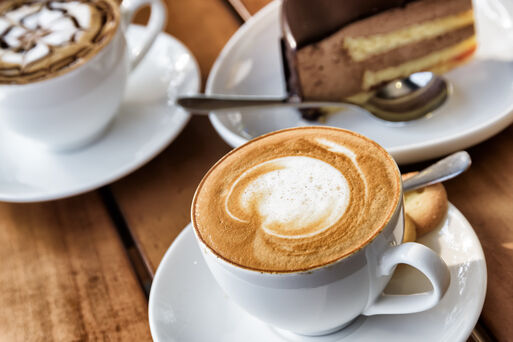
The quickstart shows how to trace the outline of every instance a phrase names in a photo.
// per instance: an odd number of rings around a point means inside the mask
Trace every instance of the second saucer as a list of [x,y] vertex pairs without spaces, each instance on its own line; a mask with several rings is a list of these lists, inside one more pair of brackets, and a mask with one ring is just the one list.
[[[168,34],[161,33],[145,58],[129,78],[124,100],[114,121],[105,133],[94,142],[80,149],[59,153],[43,150],[31,142],[12,134],[4,128],[0,128],[0,201],[15,202],[30,202],[50,200],[67,197],[94,189],[119,179],[143,165],[164,149],[182,131],[189,119],[189,114],[174,104],[173,98],[179,94],[190,94],[199,91],[200,81],[199,68],[194,58],[185,46]],[[145,35],[147,28],[131,24],[127,35],[137,41]]]

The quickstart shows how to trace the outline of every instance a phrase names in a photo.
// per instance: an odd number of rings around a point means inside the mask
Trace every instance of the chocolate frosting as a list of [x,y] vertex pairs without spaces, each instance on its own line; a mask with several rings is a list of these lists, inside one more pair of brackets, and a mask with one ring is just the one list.
[[415,0],[284,0],[282,6],[282,20],[283,30],[287,42],[291,48],[299,48],[319,40],[346,25],[350,23],[389,9],[396,7],[401,7]]

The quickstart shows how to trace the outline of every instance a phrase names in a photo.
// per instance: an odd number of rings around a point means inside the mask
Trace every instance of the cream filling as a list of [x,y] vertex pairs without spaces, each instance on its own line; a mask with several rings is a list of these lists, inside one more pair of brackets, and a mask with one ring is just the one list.
[[473,48],[476,44],[476,40],[475,36],[473,36],[457,44],[445,49],[439,50],[423,57],[395,66],[386,68],[378,71],[373,71],[367,70],[364,72],[362,88],[364,90],[368,90],[375,86],[385,82],[408,76],[413,73],[420,71],[429,71],[430,68],[451,60],[459,56]]
[[435,37],[456,29],[464,27],[474,22],[472,9],[465,12],[407,27],[403,29],[388,33],[362,37],[348,37],[344,39],[344,46],[348,51],[353,60],[357,62],[362,61],[370,57],[410,44]]

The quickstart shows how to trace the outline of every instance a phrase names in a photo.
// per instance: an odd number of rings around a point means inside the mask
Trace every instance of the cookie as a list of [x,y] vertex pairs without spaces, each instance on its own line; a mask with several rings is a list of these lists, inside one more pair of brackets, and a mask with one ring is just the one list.
[[[431,231],[439,226],[445,217],[448,209],[448,204],[447,195],[444,186],[440,183],[419,189],[407,192],[404,194],[405,202],[405,210],[407,215],[411,218],[415,225],[417,238]],[[418,172],[403,174],[403,180],[408,179]]]
[[408,214],[405,214],[405,223],[403,239],[403,243],[408,242],[414,242],[416,239],[416,228],[415,224],[411,218]]

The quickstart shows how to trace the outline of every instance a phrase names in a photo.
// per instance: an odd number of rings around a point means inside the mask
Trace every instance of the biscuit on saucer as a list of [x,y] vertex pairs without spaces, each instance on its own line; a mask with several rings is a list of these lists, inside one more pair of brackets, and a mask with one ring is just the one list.
[[[404,195],[406,216],[409,216],[413,222],[416,228],[416,236],[420,237],[431,231],[439,226],[446,215],[448,208],[448,201],[446,192],[444,186],[440,183],[419,189],[407,192]],[[404,181],[405,180],[419,172],[412,172],[402,175]]]
[[411,218],[408,214],[405,214],[405,222],[403,239],[403,243],[408,242],[414,242],[416,239],[416,228],[415,224]]

